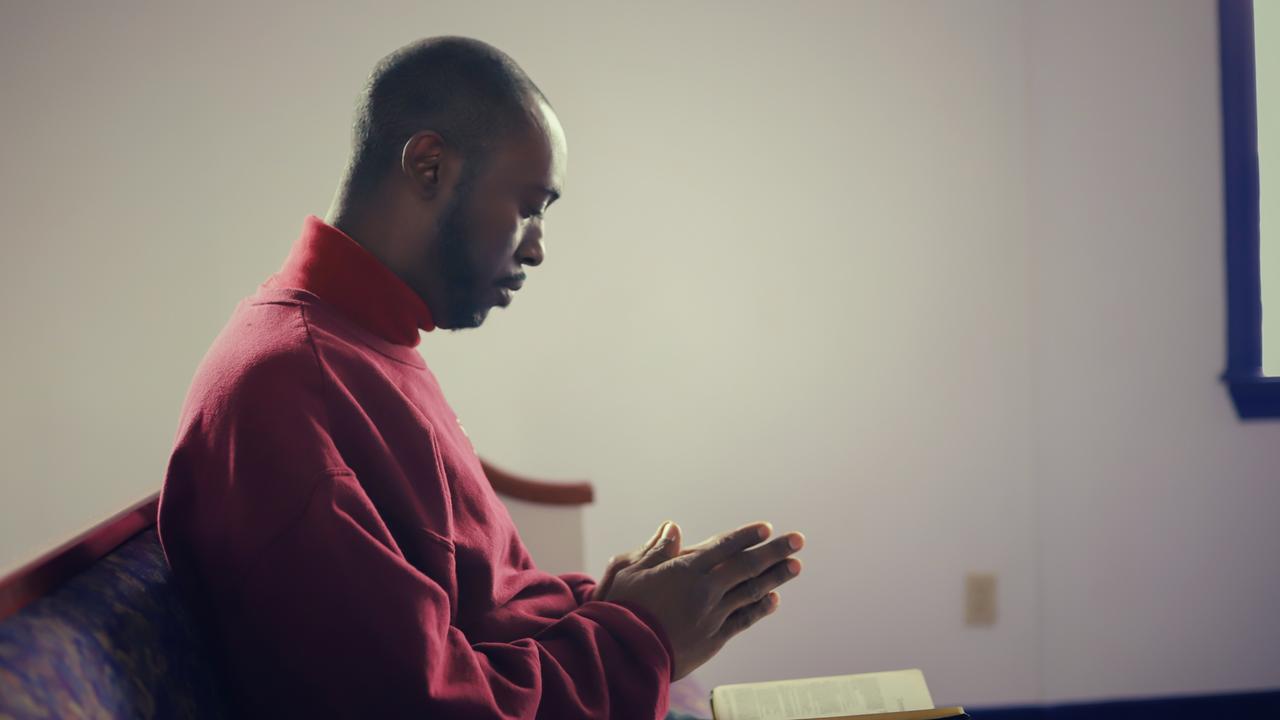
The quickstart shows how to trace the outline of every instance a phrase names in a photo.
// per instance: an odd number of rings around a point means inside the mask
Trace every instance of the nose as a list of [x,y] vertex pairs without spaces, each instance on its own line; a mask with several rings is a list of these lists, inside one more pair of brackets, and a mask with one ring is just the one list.
[[539,266],[545,258],[545,245],[543,241],[543,232],[540,225],[532,225],[517,249],[516,258],[519,264],[534,267]]

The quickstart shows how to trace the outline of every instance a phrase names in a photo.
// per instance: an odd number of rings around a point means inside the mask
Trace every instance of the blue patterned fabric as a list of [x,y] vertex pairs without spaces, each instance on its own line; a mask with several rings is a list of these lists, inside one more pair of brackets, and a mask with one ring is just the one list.
[[0,624],[0,720],[88,718],[224,718],[229,716],[203,641],[174,584],[153,528],[141,533],[71,580]]
[[709,690],[704,687],[695,675],[691,674],[673,683],[670,688],[670,698],[669,713],[665,720],[704,720],[711,717],[710,696]]

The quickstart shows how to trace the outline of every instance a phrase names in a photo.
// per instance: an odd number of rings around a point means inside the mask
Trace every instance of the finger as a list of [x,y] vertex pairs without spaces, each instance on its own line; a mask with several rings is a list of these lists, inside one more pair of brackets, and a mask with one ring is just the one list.
[[[718,534],[707,537],[698,543],[687,547],[690,549],[703,549],[709,547],[717,541],[723,533]],[[763,521],[759,521],[751,525],[769,525],[769,523]]]
[[706,548],[693,555],[690,564],[694,569],[706,572],[721,562],[733,556],[767,538],[772,528],[767,522],[750,524],[722,534],[709,541]]
[[705,549],[707,545],[706,541],[697,545],[683,547],[680,551],[679,556],[683,556],[697,553]]
[[747,605],[759,601],[780,585],[796,577],[803,567],[799,559],[789,558],[776,563],[765,572],[739,584],[726,594],[721,602],[720,609],[726,616]]
[[707,548],[717,540],[719,536],[712,536],[696,544],[683,547],[681,551],[681,555],[699,552]]
[[779,561],[793,554],[804,546],[804,537],[799,533],[788,533],[757,547],[741,552],[713,569],[712,573],[724,587],[731,587],[759,575]]
[[709,542],[705,540],[700,543],[693,545],[683,547],[681,551],[681,555],[684,555],[698,552],[706,548]]
[[728,616],[717,632],[718,640],[724,642],[745,630],[776,610],[780,603],[780,596],[775,592],[771,592],[760,600],[743,607]]
[[667,522],[659,536],[658,540],[640,560],[636,565],[643,568],[651,568],[679,555],[680,551],[681,532],[679,526],[672,522]]

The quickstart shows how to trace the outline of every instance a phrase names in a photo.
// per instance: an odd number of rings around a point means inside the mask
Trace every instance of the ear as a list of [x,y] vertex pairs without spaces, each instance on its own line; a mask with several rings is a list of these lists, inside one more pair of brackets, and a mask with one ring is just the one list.
[[425,130],[417,132],[409,138],[402,149],[401,165],[402,171],[414,187],[426,197],[435,198],[442,190],[442,167],[446,153],[446,145],[443,137],[434,131]]

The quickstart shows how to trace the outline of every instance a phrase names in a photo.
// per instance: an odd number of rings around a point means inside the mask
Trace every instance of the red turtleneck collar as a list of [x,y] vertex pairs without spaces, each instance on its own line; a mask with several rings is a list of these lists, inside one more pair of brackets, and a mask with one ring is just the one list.
[[295,242],[281,269],[265,282],[265,286],[296,288],[310,292],[369,330],[392,343],[416,348],[420,341],[418,330],[431,331],[435,327],[428,306],[414,291],[372,254],[344,232],[313,215],[305,219],[301,235]]

